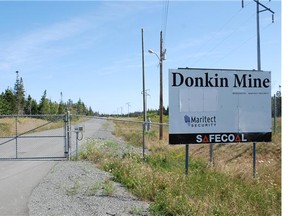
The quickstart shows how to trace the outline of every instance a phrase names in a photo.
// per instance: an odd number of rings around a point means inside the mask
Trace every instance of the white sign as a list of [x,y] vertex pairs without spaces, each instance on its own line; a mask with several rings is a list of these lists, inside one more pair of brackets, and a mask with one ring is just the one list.
[[267,142],[271,141],[271,72],[249,70],[205,69],[169,69],[169,144],[209,143],[253,142],[263,141]]

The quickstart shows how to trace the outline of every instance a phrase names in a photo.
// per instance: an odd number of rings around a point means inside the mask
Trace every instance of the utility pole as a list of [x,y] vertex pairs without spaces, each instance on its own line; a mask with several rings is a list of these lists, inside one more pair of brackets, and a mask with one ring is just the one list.
[[160,59],[159,63],[160,69],[160,98],[159,105],[160,103],[159,112],[160,117],[159,124],[159,140],[163,140],[163,62],[164,58],[163,47],[163,43],[162,30],[160,33]]
[[[268,11],[272,13],[272,24],[274,21],[274,12],[270,9],[268,8],[264,5],[259,2],[259,0],[254,0],[256,4],[257,22],[257,67],[258,71],[261,71],[261,52],[260,35],[260,26],[259,15],[261,12]],[[256,144],[254,141],[253,146],[253,176],[255,179],[256,175]],[[259,6],[261,6],[265,9],[260,10]]]
[[147,119],[147,111],[148,103],[147,96],[149,96],[151,95],[147,92],[151,90],[150,89],[146,89],[145,92],[145,111],[146,115],[145,113]]
[[148,51],[149,53],[154,54],[156,55],[159,61],[160,71],[160,89],[159,106],[159,117],[160,115],[159,122],[159,140],[162,140],[163,138],[163,62],[165,59],[166,48],[163,52],[163,42],[162,31],[160,31],[160,55],[159,55],[152,50],[150,48]]
[[[254,1],[256,4],[256,16],[257,40],[257,70],[261,71],[261,52],[260,35],[260,21],[259,14],[262,12],[269,11],[272,15],[272,23],[274,23],[274,14],[275,12],[261,3],[260,2],[259,0],[254,0]],[[244,6],[244,0],[242,0],[242,9]],[[260,9],[260,5],[263,9],[261,11]]]
[[142,49],[142,79],[143,95],[143,118],[144,124],[145,124],[147,120],[146,118],[147,118],[145,110],[146,108],[145,91],[145,75],[144,58],[144,31],[142,27],[141,31],[141,35]]
[[[256,14],[257,40],[257,70],[260,71],[261,71],[261,50],[260,45],[261,47],[260,40],[260,26],[259,15],[261,12],[268,11],[272,13],[272,23],[274,23],[274,11],[272,11],[272,10],[261,3],[260,4],[259,0],[254,0],[254,1],[256,4]],[[256,142],[254,142],[253,145],[253,176],[255,179],[256,175]],[[244,6],[244,0],[242,0],[242,9]],[[260,5],[263,9],[261,11],[260,9]]]
[[144,56],[144,31],[142,27],[141,31],[141,35],[142,53],[142,78],[143,96],[143,120],[142,137],[142,153],[143,159],[145,156],[145,134],[147,117],[146,110],[146,106],[145,89],[145,73]]
[[256,3],[256,12],[257,16],[256,14],[257,31],[257,68],[259,72],[261,69],[261,54],[260,39],[260,30],[259,15],[259,1],[257,0]]
[[145,96],[144,98],[143,96],[144,105],[143,110],[145,119],[144,123],[145,121],[145,132],[147,129],[147,121],[148,123],[147,118],[147,108],[148,104],[147,106],[148,103],[147,96],[149,96],[151,95],[147,92],[151,89],[146,89],[144,93],[143,92],[143,91],[140,93],[144,95],[142,96],[146,95]]
[[[260,26],[259,15],[261,12],[268,11],[272,13],[272,23],[274,23],[274,11],[273,11],[269,8],[259,2],[259,0],[254,0],[256,3],[257,20],[257,68],[260,72],[261,68],[261,58],[260,41]],[[265,9],[260,10],[259,6],[261,6]]]
[[127,115],[129,119],[129,107],[131,106],[130,103],[130,102],[125,103],[127,104],[128,110],[128,114]]

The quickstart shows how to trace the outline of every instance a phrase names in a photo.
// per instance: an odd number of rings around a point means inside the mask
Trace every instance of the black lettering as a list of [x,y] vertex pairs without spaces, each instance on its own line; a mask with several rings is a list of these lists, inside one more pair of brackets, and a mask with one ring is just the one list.
[[208,73],[205,73],[205,74],[206,87],[214,87],[213,83],[210,81],[214,78],[213,77],[209,77],[208,74]]
[[189,87],[193,86],[194,82],[194,81],[192,77],[188,77],[185,79],[185,83],[187,87]]
[[238,77],[238,75],[236,74],[234,74],[235,78],[234,81],[234,85],[233,87],[253,88],[263,88],[261,87],[268,88],[269,86],[270,80],[267,78],[266,77],[263,81],[261,78],[253,78],[251,74],[250,73],[247,77],[247,74],[243,74],[242,77]]
[[[220,87],[228,87],[228,79],[226,78],[220,78],[220,83],[221,83]],[[224,83],[225,80],[225,85]]]
[[191,117],[191,123],[198,123],[199,122],[199,118],[198,118],[194,116],[195,117]]
[[252,87],[252,83],[251,74],[249,74],[248,77],[249,77],[248,80],[248,87],[251,88]]
[[[184,80],[184,76],[180,73],[172,73],[173,75],[173,81],[172,84],[173,82],[172,86],[174,87],[177,86],[181,86],[182,85]],[[180,79],[178,83],[177,82],[177,76],[176,78],[177,74],[179,78]]]
[[201,77],[196,77],[195,80],[195,84],[196,82],[195,86],[198,87],[203,87],[203,78]]
[[240,80],[237,74],[234,74],[235,77],[234,82],[234,86],[232,87],[241,87],[241,86],[246,88],[247,87],[246,82],[246,74],[243,74],[241,79]]
[[255,78],[254,81],[254,87],[258,88],[262,88],[262,86],[261,79],[259,78]]
[[263,80],[263,86],[266,88],[270,87],[269,86],[270,80],[267,78]]
[[215,77],[215,87],[219,87],[218,84],[218,77],[217,79],[218,75],[216,72]]

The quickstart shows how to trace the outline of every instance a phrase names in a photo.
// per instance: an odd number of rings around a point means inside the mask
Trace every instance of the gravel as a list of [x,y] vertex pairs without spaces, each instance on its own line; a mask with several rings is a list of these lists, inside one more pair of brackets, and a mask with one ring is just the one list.
[[[111,174],[97,168],[95,164],[87,161],[63,161],[56,164],[46,177],[42,181],[33,191],[28,204],[29,210],[29,215],[33,216],[50,215],[93,216],[114,215],[114,216],[137,215],[145,215],[150,216],[149,209],[149,203],[141,201],[134,196],[122,185],[112,181]],[[111,121],[101,121],[93,119],[89,121],[85,126],[87,133],[86,141],[92,139],[117,142],[119,146],[115,155],[123,154],[126,152],[136,151],[141,152],[141,149],[137,149],[128,145],[120,139],[112,136],[113,124]],[[93,124],[97,124],[98,128],[96,132],[90,128]],[[82,145],[86,145],[84,140]]]

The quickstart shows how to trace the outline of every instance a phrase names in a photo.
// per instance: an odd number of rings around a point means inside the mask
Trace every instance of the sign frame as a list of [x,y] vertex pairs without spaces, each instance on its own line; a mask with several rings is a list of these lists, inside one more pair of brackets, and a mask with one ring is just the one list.
[[227,69],[184,68],[169,69],[169,144],[201,144],[222,143],[257,142],[270,142],[272,137],[271,95],[271,71],[266,71]]

